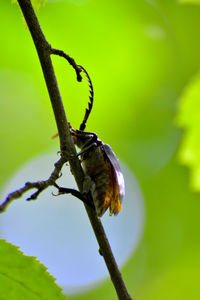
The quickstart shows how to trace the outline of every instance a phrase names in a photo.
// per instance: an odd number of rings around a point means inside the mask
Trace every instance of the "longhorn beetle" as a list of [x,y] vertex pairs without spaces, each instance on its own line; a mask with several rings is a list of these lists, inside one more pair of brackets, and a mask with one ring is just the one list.
[[93,86],[90,78],[86,70],[81,66],[79,66],[85,74],[89,83],[90,93],[88,107],[86,109],[84,118],[79,130],[74,130],[69,123],[70,131],[74,142],[81,150],[77,155],[81,157],[81,162],[85,177],[83,185],[83,194],[73,189],[59,187],[56,183],[55,185],[58,189],[59,194],[70,193],[88,204],[85,195],[91,192],[94,204],[89,204],[95,208],[98,217],[101,217],[109,207],[109,214],[117,215],[121,209],[121,205],[125,192],[125,188],[124,179],[117,157],[108,144],[104,144],[97,136],[95,133],[89,132],[85,132],[86,123],[91,112],[93,104],[94,94]]

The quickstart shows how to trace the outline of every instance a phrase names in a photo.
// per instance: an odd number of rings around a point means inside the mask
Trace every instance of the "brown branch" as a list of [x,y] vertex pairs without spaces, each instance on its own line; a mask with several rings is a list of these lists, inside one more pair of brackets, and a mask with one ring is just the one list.
[[50,186],[55,185],[56,180],[59,178],[60,178],[60,172],[64,163],[65,163],[65,159],[64,159],[61,157],[54,165],[55,167],[49,178],[46,180],[34,182],[26,182],[24,186],[24,187],[21,188],[15,191],[8,194],[5,200],[0,206],[0,213],[1,213],[5,212],[7,208],[14,200],[19,198],[23,196],[23,194],[30,190],[34,188],[38,190],[35,192],[28,198],[26,200],[30,201],[31,200],[36,200],[40,193]]
[[[52,53],[52,48],[45,38],[38,21],[32,6],[30,0],[18,0],[21,9],[26,21],[34,42],[41,65],[46,83],[54,113],[59,135],[60,139],[60,146],[63,160],[65,161],[69,160],[72,172],[74,176],[80,192],[82,192],[82,187],[84,176],[79,160],[76,156],[76,150],[72,139],[70,133],[65,112],[62,101],[50,56]],[[85,207],[93,229],[99,244],[100,250],[103,256],[119,299],[122,300],[130,300],[132,299],[128,292],[112,252],[101,222],[98,218],[94,210],[86,205]]]

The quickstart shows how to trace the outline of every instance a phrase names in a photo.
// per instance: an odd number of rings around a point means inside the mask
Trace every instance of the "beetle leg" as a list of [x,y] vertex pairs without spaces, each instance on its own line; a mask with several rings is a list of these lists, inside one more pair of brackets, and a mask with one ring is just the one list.
[[94,141],[94,143],[90,144],[86,147],[84,145],[84,147],[81,151],[77,153],[77,156],[81,156],[80,155],[85,153],[89,150],[94,147],[97,147],[97,145]]
[[59,187],[55,182],[54,186],[58,189],[58,195],[63,194],[70,194],[81,200],[83,202],[89,206],[93,208],[95,208],[93,203],[88,200],[83,194],[78,191],[74,189],[69,188]]

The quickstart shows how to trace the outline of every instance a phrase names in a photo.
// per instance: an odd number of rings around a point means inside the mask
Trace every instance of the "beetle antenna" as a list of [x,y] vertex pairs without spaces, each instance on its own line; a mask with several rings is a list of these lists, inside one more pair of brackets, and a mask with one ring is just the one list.
[[85,73],[85,74],[89,83],[89,90],[90,94],[89,96],[90,102],[88,102],[88,108],[86,108],[85,115],[83,120],[80,126],[80,130],[84,131],[85,127],[86,127],[86,123],[91,111],[93,106],[94,92],[92,83],[90,78],[86,70],[80,65],[77,66]]

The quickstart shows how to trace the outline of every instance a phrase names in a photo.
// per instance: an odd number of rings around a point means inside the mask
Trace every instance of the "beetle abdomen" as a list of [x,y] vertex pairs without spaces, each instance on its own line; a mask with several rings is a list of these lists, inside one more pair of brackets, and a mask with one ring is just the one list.
[[95,206],[97,214],[100,218],[102,216],[109,206],[110,202],[107,196],[107,193],[109,185],[108,184],[109,180],[107,172],[106,173],[105,171],[100,174],[93,179],[95,183],[95,188],[94,188],[91,190],[93,199]]
[[92,151],[88,152],[86,156],[82,158],[84,159],[82,164],[85,175],[89,176],[95,184],[91,190],[92,195],[97,214],[100,218],[109,207],[110,215],[114,214],[115,216],[121,209],[121,204],[119,198],[119,194],[117,181],[115,173],[113,167],[110,162],[108,158],[104,152],[100,147],[98,147]]

